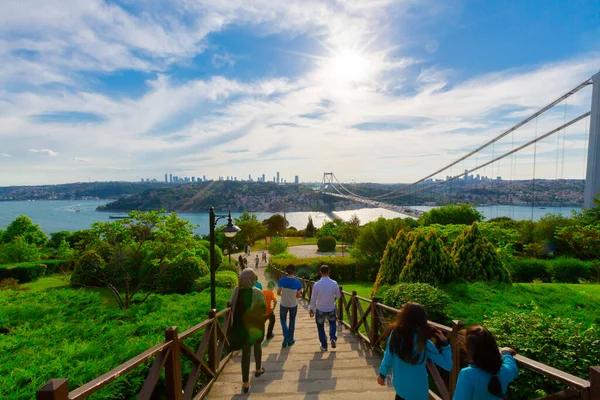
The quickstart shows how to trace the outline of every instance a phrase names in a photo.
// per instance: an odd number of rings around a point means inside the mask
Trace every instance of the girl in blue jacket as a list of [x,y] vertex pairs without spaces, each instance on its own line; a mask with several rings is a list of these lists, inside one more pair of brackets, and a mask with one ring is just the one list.
[[509,383],[518,377],[518,369],[513,356],[517,353],[509,348],[498,349],[494,336],[485,328],[479,325],[475,325],[468,328],[466,332],[466,343],[467,353],[470,365],[460,371],[454,396],[454,400],[495,400],[505,398]]
[[[396,394],[396,400],[427,400],[429,396],[428,379],[426,364],[428,358],[444,369],[449,371],[452,367],[452,360],[451,349],[446,338],[442,332],[432,330],[427,323],[427,314],[423,306],[417,303],[407,302],[397,314],[396,321],[391,328],[385,353],[379,372],[378,383],[385,386],[385,378],[392,371],[392,381]],[[442,344],[441,351],[428,339],[434,334],[439,338]]]

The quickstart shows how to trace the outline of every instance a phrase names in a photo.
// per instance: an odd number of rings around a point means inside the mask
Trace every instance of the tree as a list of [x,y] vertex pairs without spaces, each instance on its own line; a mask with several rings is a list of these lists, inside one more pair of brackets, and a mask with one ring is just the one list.
[[456,240],[452,249],[452,256],[458,267],[458,276],[471,282],[478,281],[492,281],[492,280],[509,283],[511,282],[510,273],[502,263],[494,247],[487,238],[482,235],[478,227],[478,224],[474,222],[471,226],[465,228],[462,233]]
[[416,232],[407,259],[406,264],[400,276],[400,282],[419,283],[427,283],[435,285],[439,285],[450,281],[456,277],[457,272],[457,268],[448,250],[444,247],[443,243],[435,230]]
[[283,216],[279,214],[274,214],[269,218],[263,221],[263,224],[267,227],[267,236],[275,236],[284,235],[285,231],[289,224],[287,220]]
[[595,260],[600,259],[600,222],[599,224],[582,226],[569,226],[558,229],[557,236],[566,242],[577,258],[584,260]]
[[17,236],[11,241],[0,246],[0,263],[14,263],[35,261],[39,261],[41,257],[39,249],[34,243],[29,243],[23,236]]
[[243,248],[244,245],[247,244],[253,245],[257,240],[266,236],[267,232],[267,228],[260,222],[255,218],[236,222],[236,224],[241,230],[234,238],[235,243],[238,248]]
[[47,240],[46,234],[41,229],[38,225],[34,224],[30,218],[25,215],[20,215],[6,227],[6,229],[2,237],[4,243],[10,242],[15,238],[19,236],[23,238],[27,243],[36,245],[37,246],[41,246],[45,244]]
[[308,222],[305,231],[306,237],[312,237],[315,235],[316,229],[314,225],[313,220],[311,215],[308,216]]
[[[110,289],[121,308],[127,309],[135,302],[141,303],[153,292],[163,292],[189,290],[193,281],[201,275],[203,262],[200,257],[207,252],[194,236],[191,223],[181,219],[175,214],[165,214],[159,211],[143,212],[132,211],[127,219],[107,222],[97,222],[92,225],[93,240],[86,253],[96,266],[102,264],[103,268],[80,268],[77,275],[80,282],[97,281]],[[90,251],[100,257],[104,264],[98,262],[95,256],[90,255]]]
[[75,251],[71,248],[68,242],[64,239],[63,238],[57,249],[56,255],[57,259],[62,260],[66,260],[70,261],[74,259],[75,255]]
[[380,263],[379,271],[371,294],[373,295],[383,286],[390,285],[394,285],[398,283],[400,275],[406,263],[406,260],[413,241],[413,233],[400,230],[395,238],[390,240],[387,245]]
[[426,226],[434,224],[439,224],[443,225],[452,224],[459,224],[470,225],[474,222],[483,222],[484,216],[472,206],[465,204],[461,204],[459,205],[450,205],[434,208],[420,216],[419,221],[421,225]]
[[50,238],[48,241],[48,246],[54,249],[58,249],[58,248],[63,240],[68,240],[69,236],[71,235],[69,231],[64,231],[54,232],[50,234]]

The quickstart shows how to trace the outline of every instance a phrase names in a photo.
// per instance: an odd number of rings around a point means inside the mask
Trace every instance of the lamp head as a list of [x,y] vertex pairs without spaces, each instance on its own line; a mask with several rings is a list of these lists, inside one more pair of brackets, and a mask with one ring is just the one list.
[[226,237],[231,238],[233,238],[240,230],[240,228],[234,225],[232,221],[231,214],[231,212],[229,212],[228,220],[228,224],[222,229],[222,231]]

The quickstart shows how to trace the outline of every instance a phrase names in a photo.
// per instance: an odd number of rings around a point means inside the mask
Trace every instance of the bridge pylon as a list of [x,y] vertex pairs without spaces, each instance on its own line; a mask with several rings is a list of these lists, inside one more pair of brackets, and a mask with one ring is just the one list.
[[322,183],[321,188],[322,191],[326,191],[329,187],[329,186],[334,184],[334,173],[330,172],[325,172],[323,175]]

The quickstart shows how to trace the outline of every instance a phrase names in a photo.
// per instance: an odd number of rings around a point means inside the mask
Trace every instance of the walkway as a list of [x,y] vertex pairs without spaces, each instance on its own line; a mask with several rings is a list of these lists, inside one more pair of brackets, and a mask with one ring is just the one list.
[[[297,399],[314,400],[318,399],[349,400],[367,399],[372,400],[386,400],[393,399],[395,394],[392,388],[379,386],[376,381],[378,367],[382,357],[376,352],[371,350],[358,338],[352,335],[349,330],[338,324],[338,343],[336,349],[331,349],[327,352],[321,352],[314,320],[309,317],[306,302],[302,299],[297,317],[295,334],[296,344],[291,347],[281,348],[282,337],[279,319],[279,305],[275,311],[277,318],[275,329],[275,337],[272,341],[263,343],[263,362],[266,372],[259,378],[254,378],[254,361],[251,359],[251,386],[249,394],[241,394],[241,353],[234,355],[213,386],[207,399],[213,400],[236,399]],[[259,279],[265,288],[268,281],[265,277],[263,264],[258,270]]]

